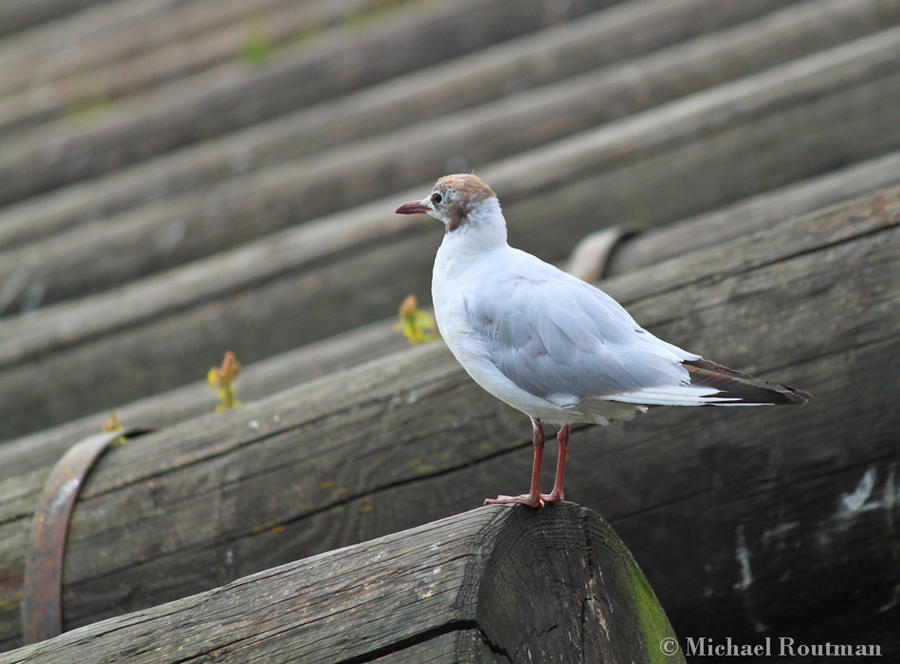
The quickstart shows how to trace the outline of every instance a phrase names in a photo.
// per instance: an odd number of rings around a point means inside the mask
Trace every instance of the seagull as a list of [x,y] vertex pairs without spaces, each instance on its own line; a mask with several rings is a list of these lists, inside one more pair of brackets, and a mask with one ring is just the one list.
[[[439,179],[428,197],[399,206],[397,214],[426,214],[445,224],[445,234],[435,257],[432,279],[432,298],[437,327],[452,354],[476,383],[495,397],[529,416],[533,429],[533,466],[529,493],[518,495],[500,495],[484,504],[523,504],[536,508],[561,501],[570,426],[577,423],[607,424],[614,419],[629,419],[651,406],[729,406],[796,405],[805,403],[811,395],[803,391],[743,374],[663,341],[641,327],[618,302],[598,288],[508,244],[506,223],[497,196],[486,182],[472,174],[452,174]],[[539,478],[545,440],[543,422],[559,425],[557,466],[554,487],[549,494],[540,493]]]

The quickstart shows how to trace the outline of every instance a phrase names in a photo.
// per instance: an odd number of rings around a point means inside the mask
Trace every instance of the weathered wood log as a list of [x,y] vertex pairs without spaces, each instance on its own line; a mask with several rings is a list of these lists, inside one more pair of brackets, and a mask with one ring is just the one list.
[[[383,14],[385,9],[374,0],[321,0],[291,5],[282,0],[257,0],[253,2],[218,3],[213,10],[197,11],[197,7],[173,8],[153,23],[152,18],[129,30],[120,30],[114,39],[97,42],[92,38],[78,44],[72,51],[123,51],[131,57],[108,57],[87,70],[74,70],[60,80],[53,76],[55,59],[48,57],[50,67],[38,71],[38,77],[46,79],[38,96],[33,91],[36,81],[30,81],[28,89],[0,98],[0,133],[21,130],[88,111],[100,111],[121,97],[142,93],[151,87],[172,82],[211,68],[221,63],[242,60],[248,65],[259,64],[244,52],[256,40],[263,51],[255,57],[265,60],[304,38],[310,39],[345,21],[361,22],[375,13]],[[152,50],[138,52],[133,33],[165,36],[164,43],[147,44]],[[23,70],[36,69],[35,63],[27,63]],[[173,34],[182,35],[182,40],[172,43]],[[67,61],[66,66],[72,68],[73,62]]]
[[[673,246],[686,255],[692,250],[711,249],[714,241],[721,243],[734,239],[736,231],[748,236],[773,227],[788,218],[809,213],[821,207],[845,201],[900,182],[900,152],[751,198],[719,211],[667,225],[649,232],[622,238],[614,248],[604,274],[608,277],[658,263],[673,256]],[[407,342],[395,329],[396,319],[391,318],[348,331],[243,367],[240,380],[240,396],[245,401],[254,401],[309,380],[393,353],[407,347]],[[0,480],[36,472],[43,473],[76,440],[95,433],[108,418],[108,412],[102,411],[4,443],[0,448]],[[200,380],[178,388],[114,407],[121,421],[139,427],[161,428],[207,413],[212,409],[215,399],[206,382]]]
[[[0,254],[0,283],[20,274],[23,284],[40,284],[43,302],[51,302],[83,294],[197,258],[339,208],[368,201],[394,189],[415,184],[427,172],[437,178],[446,167],[448,145],[478,165],[582,131],[714,83],[720,83],[772,63],[774,53],[793,50],[773,48],[773,43],[804,43],[803,30],[822,35],[821,24],[804,15],[781,31],[772,31],[770,21],[759,21],[736,40],[731,33],[719,34],[644,59],[549,86],[490,105],[442,117],[435,120],[226,181],[210,192],[189,193],[173,200],[74,227],[67,232]],[[864,113],[876,125],[880,116],[896,126],[894,108],[886,102],[900,101],[900,84],[880,86],[882,97],[860,103],[855,90],[869,80],[900,71],[900,28],[817,57],[797,88],[783,85],[784,80],[798,75],[791,64],[752,92],[735,83],[741,99],[753,109],[735,107],[734,96],[706,93],[674,122],[669,107],[658,108],[645,119],[625,120],[640,128],[634,134],[613,124],[563,148],[569,168],[556,156],[530,166],[545,174],[559,164],[573,180],[592,177],[598,170],[608,175],[637,158],[651,162],[681,142],[702,139],[697,129],[720,133],[742,122],[749,126],[771,114],[771,107],[790,108],[798,135],[808,126],[807,115],[798,106],[816,107],[822,96],[833,95],[840,110],[819,118],[816,135],[858,139],[861,146],[872,140],[870,124],[859,124],[848,130],[845,112]],[[822,162],[821,151],[797,152],[790,153],[795,166],[814,173]],[[900,130],[884,132],[861,156],[900,145]],[[519,195],[530,191],[516,187],[504,193],[504,205],[516,204]],[[757,57],[727,58],[736,47]],[[639,67],[644,75],[635,80],[633,67]],[[757,162],[770,158],[765,153],[755,156]],[[644,222],[643,215],[635,213],[633,221]],[[694,138],[680,135],[686,129]]]
[[[6,320],[0,355],[0,399],[17,407],[1,424],[9,437],[187,382],[206,371],[228,346],[248,362],[384,317],[409,293],[421,293],[428,283],[436,238],[430,224],[390,213],[408,193],[258,241],[251,245],[105,294]],[[881,151],[900,140],[895,101],[900,97],[900,73],[869,80],[869,74],[900,56],[900,43],[894,30],[886,32],[747,80],[721,87],[537,150],[481,172],[498,190],[508,213],[514,243],[551,260],[560,260],[584,234],[596,230],[598,214],[611,223],[626,218],[658,224],[704,210]],[[860,73],[867,82],[841,94],[827,95],[831,83]],[[768,105],[775,98],[793,97],[798,105],[774,114]],[[153,367],[153,371],[135,372],[135,366]],[[547,219],[567,220],[550,226]]]
[[[558,22],[568,20],[610,4],[613,0],[573,0],[562,6],[547,0],[462,0],[452,3],[428,3],[395,13],[393,20],[380,23],[365,31],[343,33],[319,40],[262,68],[247,68],[242,62],[212,70],[202,85],[191,77],[166,87],[164,95],[121,101],[95,120],[73,129],[65,119],[37,128],[8,143],[0,157],[1,205],[84,178],[93,176],[187,144],[250,125],[312,103],[474,50]],[[32,170],[27,178],[16,176]]]
[[49,20],[53,20],[98,3],[101,0],[69,0],[63,3],[56,0],[33,0],[26,3],[3,3],[0,7],[0,36],[6,35],[24,30]]
[[[571,448],[569,496],[599,507],[629,535],[677,629],[684,634],[784,626],[821,636],[843,624],[884,625],[892,616],[875,611],[889,603],[897,572],[890,554],[898,535],[886,528],[885,513],[895,518],[897,502],[875,502],[892,482],[899,425],[888,385],[895,379],[900,326],[894,312],[900,286],[897,246],[900,235],[900,188],[793,221],[707,252],[688,255],[604,283],[652,332],[718,360],[812,390],[816,395],[804,409],[668,409],[622,425],[579,431]],[[147,436],[105,455],[84,486],[70,529],[64,592],[67,625],[74,626],[217,585],[261,568],[450,514],[500,490],[511,491],[528,479],[527,418],[484,396],[440,345],[431,345],[309,383],[230,413],[206,416]],[[13,645],[18,629],[15,593],[31,507],[42,482],[41,472],[4,481],[0,516],[0,565],[9,609],[0,625],[3,642]],[[842,601],[823,611],[834,599],[859,597],[851,620]],[[870,482],[856,491],[866,468]],[[791,583],[781,579],[788,563]]]
[[[39,86],[88,70],[94,70],[106,64],[131,60],[151,50],[186,42],[228,24],[238,22],[288,3],[284,0],[216,0],[212,6],[206,2],[175,3],[171,0],[143,0],[139,3],[109,3],[22,33],[9,36],[0,43],[0,64],[6,73],[0,82],[0,95],[26,88]],[[333,5],[346,6],[348,0],[310,0],[303,5]],[[369,0],[349,0],[363,3]]]
[[[0,133],[34,126],[70,115],[74,110],[95,103],[98,98],[109,104],[122,97],[139,93],[156,84],[167,83],[221,64],[246,59],[243,53],[249,39],[260,40],[265,53],[258,56],[262,60],[284,57],[287,52],[315,38],[320,40],[328,27],[357,30],[367,22],[387,20],[391,12],[402,8],[402,2],[390,7],[390,11],[373,0],[349,0],[285,6],[284,0],[280,0],[280,5],[267,11],[262,6],[248,19],[236,20],[218,31],[174,44],[169,44],[124,62],[113,61],[100,68],[77,72],[60,81],[55,81],[44,86],[45,93],[38,97],[27,91],[0,99]],[[711,21],[695,24],[699,30],[715,30],[716,15]],[[755,0],[755,4],[765,4],[771,7],[776,0]],[[719,15],[744,14],[725,8]],[[664,23],[667,17],[660,17],[658,23]]]
[[[609,525],[594,513],[568,502],[543,511],[514,508],[484,507],[372,541],[294,562],[234,581],[229,585],[136,613],[114,618],[0,656],[3,664],[22,664],[66,660],[147,662],[157,664],[226,658],[230,661],[305,662],[515,662],[620,663],[657,661],[661,643],[675,639],[674,632],[634,559]],[[678,652],[669,662],[685,661]]]
[[742,235],[771,227],[785,219],[844,201],[872,191],[900,183],[900,151],[812,179],[793,184],[779,190],[762,194],[720,209],[656,229],[652,234],[635,235],[614,247],[606,265],[605,275],[619,274],[655,264],[679,255],[712,247]]
[[[692,38],[700,30],[712,30],[761,14],[772,5],[768,2],[723,3],[703,0],[674,3],[660,0],[637,3],[625,3],[548,30],[542,30],[453,61],[400,77],[342,98],[314,106],[252,128],[152,159],[127,169],[19,204],[0,213],[0,245],[9,246],[49,235],[81,221],[109,215],[140,203],[212,184],[237,172],[285,161],[340,143],[355,140],[546,84]],[[729,53],[744,52],[731,67],[762,68],[761,56],[769,65],[862,35],[870,25],[887,26],[896,20],[884,13],[885,5],[867,0],[855,0],[837,5],[804,4],[771,15],[762,31],[749,25],[727,36],[733,47]],[[641,102],[628,96],[624,101],[632,108],[658,103],[663,98]],[[691,86],[683,82],[664,95],[685,94]],[[709,62],[734,62],[715,49]],[[818,25],[819,20],[828,27],[804,32],[802,26]],[[668,74],[674,81],[683,77],[675,66]],[[652,70],[653,61],[631,65]],[[754,47],[754,40],[768,40],[765,48]],[[700,12],[706,17],[701,23],[694,19]],[[703,80],[704,86],[724,78]],[[620,115],[622,111],[613,109],[605,112]],[[670,53],[683,61],[685,54]]]

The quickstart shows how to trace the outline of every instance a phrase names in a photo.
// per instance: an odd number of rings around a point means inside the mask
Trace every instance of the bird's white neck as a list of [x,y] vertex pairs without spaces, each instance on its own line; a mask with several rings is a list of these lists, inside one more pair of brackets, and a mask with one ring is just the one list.
[[458,228],[446,232],[435,258],[432,280],[432,295],[436,313],[445,299],[451,295],[459,281],[466,272],[479,267],[484,259],[492,261],[491,253],[508,249],[506,224],[498,200],[493,197],[484,201],[474,209],[470,209],[467,219]]
[[451,252],[455,258],[462,260],[475,258],[479,255],[507,244],[507,231],[506,222],[496,196],[484,200],[469,210],[466,219],[456,228],[446,232],[439,251],[446,253]]

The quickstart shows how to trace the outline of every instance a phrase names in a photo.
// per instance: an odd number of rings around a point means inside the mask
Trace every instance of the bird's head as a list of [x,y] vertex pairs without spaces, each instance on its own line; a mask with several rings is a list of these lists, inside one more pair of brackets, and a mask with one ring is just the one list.
[[501,231],[504,242],[506,237],[506,227],[497,196],[487,183],[475,175],[467,174],[452,174],[440,178],[429,195],[421,200],[409,202],[396,209],[397,214],[411,214],[424,213],[442,222],[447,233],[456,232],[499,235]]

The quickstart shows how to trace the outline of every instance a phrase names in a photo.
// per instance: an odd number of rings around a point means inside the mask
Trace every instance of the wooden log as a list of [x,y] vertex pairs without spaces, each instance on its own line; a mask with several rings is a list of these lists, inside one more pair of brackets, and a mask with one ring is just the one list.
[[98,3],[101,0],[69,0],[62,2],[55,0],[34,0],[24,3],[3,3],[0,7],[0,37],[28,29],[47,21],[56,20],[62,17]]
[[[31,118],[18,117],[27,126],[64,116],[79,108],[88,108],[102,100],[104,104],[154,85],[170,82],[240,57],[253,39],[263,40],[261,46],[276,51],[284,47],[286,41],[312,37],[347,20],[364,20],[377,6],[377,0],[311,0],[298,6],[285,0],[225,0],[175,5],[169,0],[151,0],[137,5],[127,3],[84,14],[37,34],[33,31],[0,45],[0,62],[10,68],[0,83],[0,106],[6,127],[15,108],[30,111]],[[37,99],[33,89],[39,86],[43,92]]]
[[[809,213],[821,207],[842,202],[900,182],[900,153],[893,154],[751,198],[722,210],[682,221],[620,240],[604,273],[608,277],[658,263],[672,257],[672,247],[680,247],[682,255],[702,249],[712,250],[712,238],[722,243],[732,240],[737,229],[746,237],[771,228],[791,217]],[[395,319],[391,318],[348,331],[245,366],[240,377],[240,397],[246,402],[258,400],[306,381],[399,351],[407,347],[407,342],[395,329]],[[4,443],[0,448],[0,479],[21,476],[37,471],[42,473],[77,440],[97,432],[109,416],[105,410]],[[204,379],[177,388],[114,407],[121,421],[130,425],[147,428],[161,428],[210,412],[216,402]],[[693,242],[682,242],[682,238],[693,238]]]
[[[157,154],[265,120],[309,104],[496,43],[553,23],[564,21],[612,3],[608,0],[577,0],[549,9],[550,0],[462,0],[452,3],[428,3],[397,12],[391,19],[366,30],[345,32],[319,40],[263,68],[248,68],[241,62],[211,70],[207,79],[191,77],[166,87],[164,94],[121,102],[93,121],[88,121],[74,129],[66,119],[37,128],[8,143],[0,158],[1,204],[37,194],[73,181],[106,172]],[[17,175],[31,170],[32,174],[24,178]]]
[[[793,221],[704,253],[690,254],[604,283],[654,333],[717,360],[809,389],[817,396],[803,409],[672,409],[655,412],[627,424],[579,431],[571,449],[569,495],[599,507],[633,538],[665,605],[679,617],[682,634],[753,627],[752,617],[771,629],[787,623],[781,563],[790,560],[792,598],[793,626],[822,634],[840,625],[837,615],[813,621],[834,598],[858,597],[859,618],[881,626],[891,616],[869,612],[889,603],[896,574],[890,551],[898,540],[879,510],[896,510],[896,502],[871,509],[862,506],[889,484],[899,425],[887,385],[895,375],[900,321],[893,314],[898,295],[900,187]],[[214,586],[259,569],[447,515],[499,491],[513,491],[528,481],[528,419],[482,394],[440,344],[395,355],[336,376],[323,378],[229,413],[202,417],[142,438],[104,456],[84,486],[69,532],[64,593],[67,625],[74,626]],[[0,518],[0,562],[9,609],[0,622],[4,642],[13,645],[18,629],[15,593],[29,517],[43,473],[4,479]],[[854,492],[866,467],[872,467],[870,494],[849,503],[847,517],[835,518],[833,507]],[[744,578],[745,557],[752,569],[770,571]],[[790,558],[775,544],[790,541]]]
[[124,2],[108,3],[85,9],[62,20],[54,21],[5,38],[0,44],[0,64],[6,73],[0,82],[0,94],[4,95],[26,88],[37,87],[80,71],[95,68],[105,63],[127,61],[153,48],[188,40],[204,32],[251,15],[283,0],[216,0],[212,6],[209,2],[174,3],[170,0],[143,0],[139,3]]
[[[387,319],[342,333],[243,367],[238,384],[239,398],[245,402],[255,401],[302,383],[358,365],[409,348],[409,342],[395,327],[396,319]],[[45,468],[59,458],[74,441],[98,432],[109,417],[109,413],[105,411],[88,415],[72,421],[0,444],[0,480],[37,471],[43,473]],[[121,422],[141,428],[161,428],[212,412],[218,400],[205,379],[132,402],[116,406],[115,410]]]
[[872,191],[900,183],[900,151],[873,160],[750,198],[701,215],[659,228],[651,234],[631,236],[628,242],[620,242],[614,248],[603,273],[607,275],[619,274],[655,264],[679,255],[712,247],[739,236],[769,228],[785,219],[844,201]]
[[0,94],[5,95],[27,88],[46,84],[82,71],[91,70],[108,63],[127,61],[156,48],[191,40],[199,35],[281,4],[285,0],[219,0],[215,2],[215,11],[211,11],[209,2],[176,3],[174,7],[172,0],[145,0],[139,3],[117,3],[89,9],[71,17],[11,36],[0,42],[0,63],[7,73],[0,82]]
[[[213,590],[136,613],[114,618],[0,656],[4,664],[56,662],[61,658],[83,661],[122,661],[159,664],[201,660],[289,662],[532,662],[646,662],[658,660],[661,641],[676,639],[664,613],[631,554],[605,521],[594,513],[568,502],[547,510],[534,511],[523,508],[483,507],[392,535],[273,568]],[[685,662],[679,652],[669,661]]]
[[[157,88],[189,77],[212,76],[218,68],[230,65],[243,66],[248,70],[278,59],[336,31],[345,32],[373,20],[385,20],[385,15],[403,6],[400,2],[390,11],[375,0],[348,0],[285,5],[284,0],[270,0],[269,4],[275,4],[275,10],[267,12],[260,4],[240,6],[240,15],[222,29],[179,42],[162,44],[154,51],[134,54],[130,59],[111,61],[86,72],[79,71],[63,79],[45,84],[39,96],[30,89],[0,98],[0,133],[9,135],[63,119],[76,121],[92,113],[100,113],[123,98],[153,93]],[[167,23],[178,21],[178,17],[166,15]],[[206,12],[218,16],[217,10]]]
[[[409,293],[422,293],[428,283],[435,243],[434,227],[419,218],[401,218],[390,211],[421,189],[261,240],[241,250],[197,262],[159,278],[131,284],[103,295],[5,320],[5,342],[0,348],[0,398],[17,407],[0,425],[6,436],[19,434],[190,381],[214,364],[228,346],[248,362],[384,317]],[[551,260],[560,260],[581,236],[596,229],[598,213],[613,223],[622,218],[660,224],[869,155],[900,141],[894,101],[900,96],[900,73],[877,78],[841,94],[816,97],[831,80],[880,69],[879,59],[868,59],[889,44],[900,47],[892,30],[757,77],[720,88],[543,148],[481,172],[498,189],[512,224],[512,242]],[[757,93],[775,88],[801,104],[774,114],[767,107],[773,97]],[[549,227],[547,219],[567,220]],[[152,367],[152,371],[136,372],[135,367]],[[819,119],[813,131],[808,118]]]
[[[9,305],[23,304],[30,285],[40,284],[43,301],[48,303],[90,292],[194,259],[343,207],[371,200],[386,191],[415,184],[423,174],[440,175],[446,167],[446,145],[451,145],[471,163],[483,164],[593,127],[712,84],[725,82],[773,63],[775,53],[797,54],[795,49],[772,47],[776,44],[807,43],[803,35],[826,34],[820,20],[811,21],[807,11],[775,31],[767,19],[725,34],[717,34],[629,63],[553,85],[494,104],[462,112],[362,142],[357,142],[225,182],[212,191],[186,194],[174,200],[81,225],[41,241],[0,253],[0,284],[20,274],[21,295]],[[669,151],[684,127],[698,123],[715,132],[731,122],[750,122],[745,113],[724,109],[730,120],[722,122],[723,99],[707,95],[708,103],[674,126],[666,108],[658,109],[651,127],[641,123],[640,138],[610,125],[601,151],[580,141],[568,143],[567,159],[582,165],[570,175],[573,180],[589,176],[600,161],[609,172],[634,158],[634,149],[645,151],[644,158]],[[875,38],[877,49],[845,49],[836,62],[820,55],[829,73],[819,66],[804,74],[804,80],[821,79],[812,90],[768,85],[752,94],[772,96],[748,115],[768,116],[768,105],[790,107],[807,101],[809,95],[839,94],[887,71],[900,70],[900,39]],[[824,135],[843,131],[845,117],[839,115],[821,119],[816,128]],[[876,123],[878,115],[894,115],[880,99],[867,111]],[[821,155],[816,151],[792,160],[818,162]],[[531,160],[532,167],[547,173],[557,159],[543,165]],[[858,26],[856,11],[844,17],[847,25]],[[515,191],[504,194],[504,204],[515,204]],[[892,136],[888,132],[878,146],[891,146]],[[807,123],[797,112],[798,132]],[[726,57],[738,48],[745,58]],[[857,132],[871,134],[869,126],[859,126]],[[415,150],[397,150],[398,145],[416,146]],[[644,74],[636,80],[633,67],[638,67]],[[900,4],[896,4],[896,19],[900,19]],[[882,94],[891,99],[889,87]]]
[[[0,217],[0,246],[7,246],[46,236],[82,221],[110,215],[141,203],[212,184],[230,175],[308,154],[342,142],[354,140],[533,88],[690,39],[700,30],[713,30],[763,13],[773,5],[759,0],[725,4],[708,0],[694,0],[674,4],[665,0],[651,0],[641,3],[625,3],[560,26],[524,36],[441,65],[400,77],[354,94],[307,108],[279,119],[147,161],[96,180],[77,184],[5,210]],[[752,51],[748,66],[760,56],[783,60],[858,36],[870,25],[890,25],[892,16],[883,14],[884,5],[862,0],[831,5],[801,6],[774,13],[762,34],[770,40],[760,55],[743,43],[748,39],[740,32],[729,35],[737,52]],[[777,38],[792,26],[816,24],[816,17],[829,27],[801,34],[798,27],[786,41]],[[728,60],[718,52],[712,62]],[[683,84],[676,87],[683,93],[690,87]],[[843,11],[854,19],[842,21]],[[700,13],[705,21],[693,20]],[[670,76],[679,77],[677,67]]]

